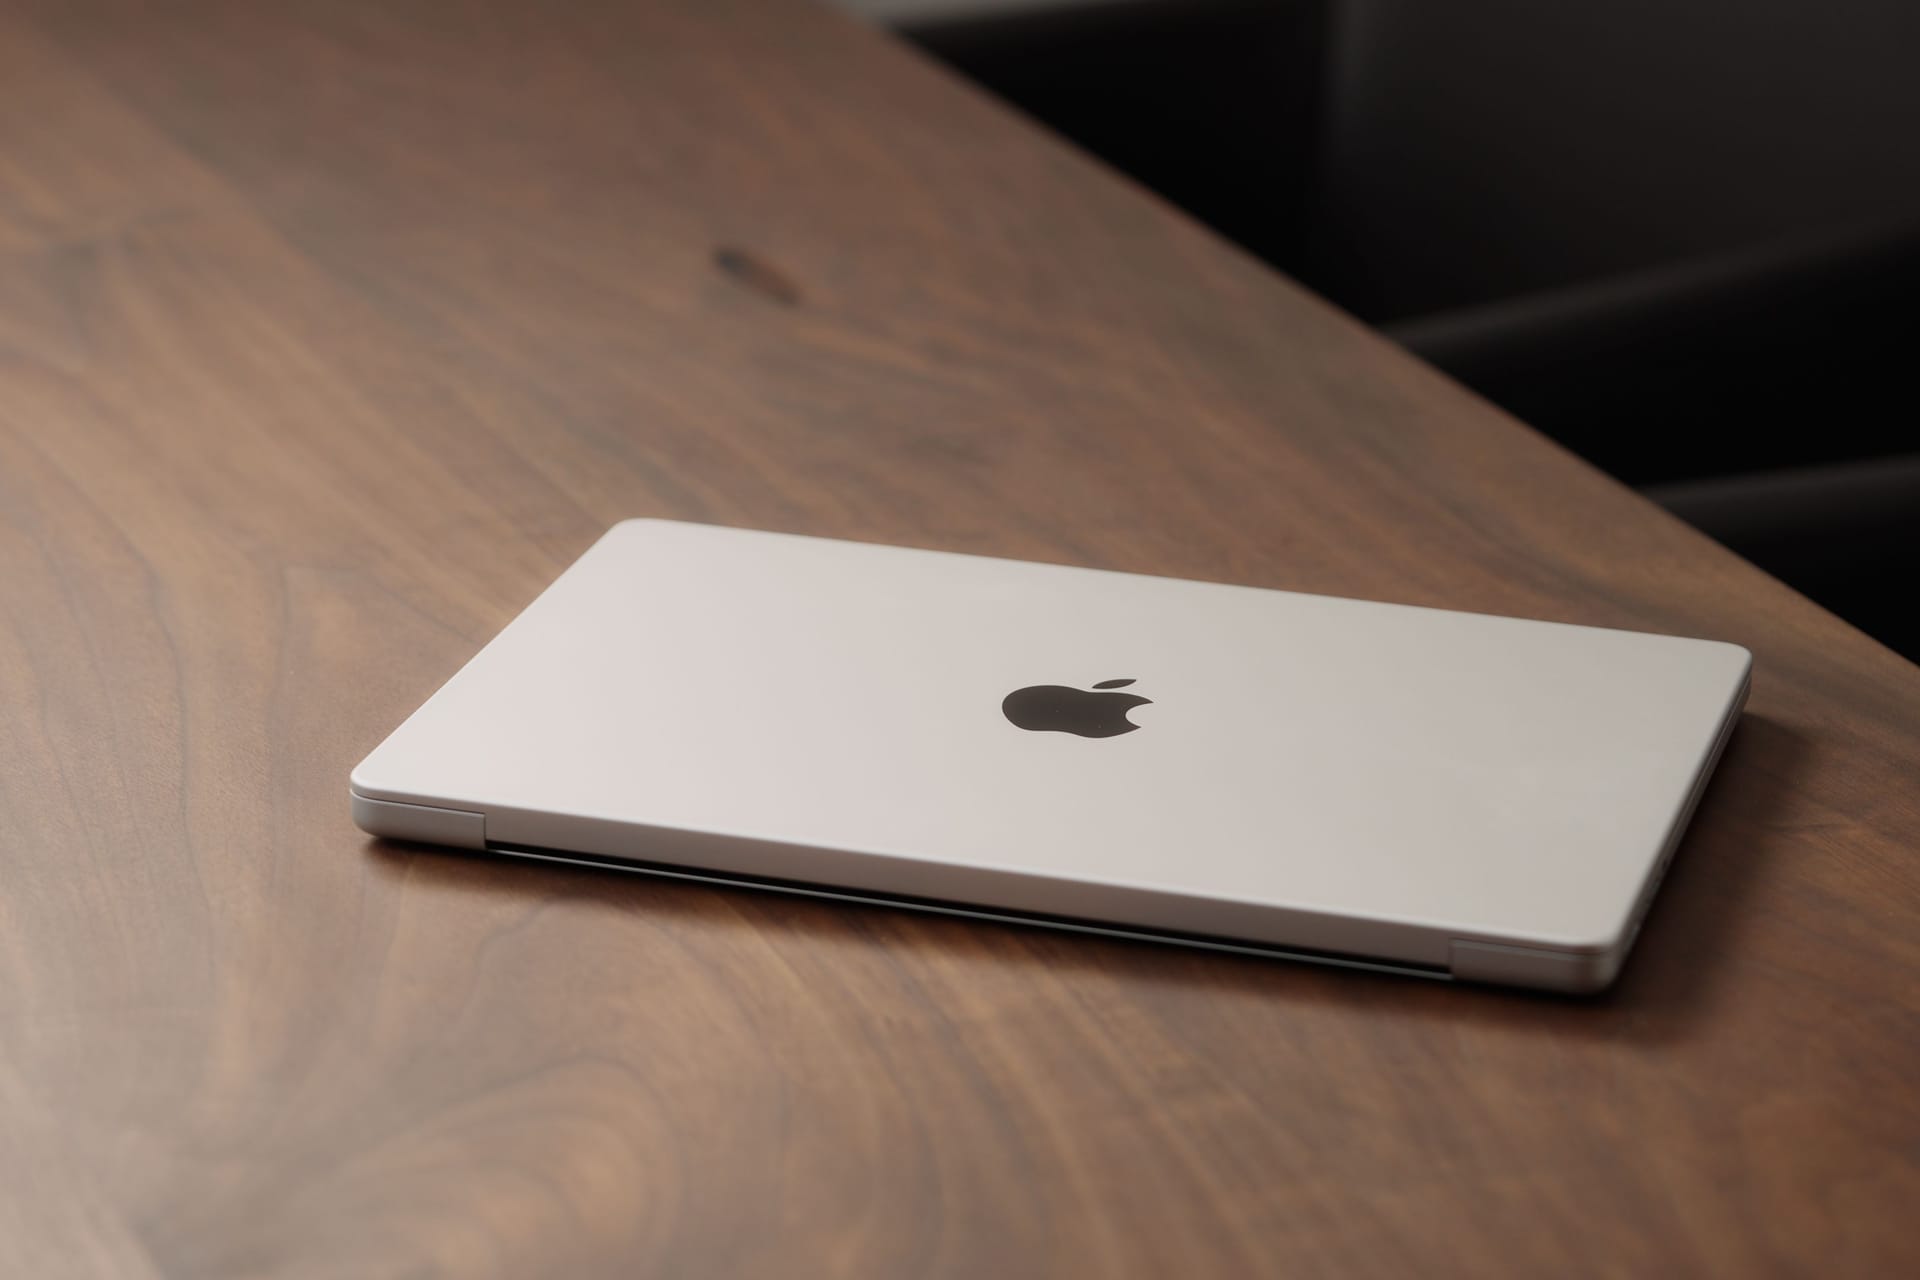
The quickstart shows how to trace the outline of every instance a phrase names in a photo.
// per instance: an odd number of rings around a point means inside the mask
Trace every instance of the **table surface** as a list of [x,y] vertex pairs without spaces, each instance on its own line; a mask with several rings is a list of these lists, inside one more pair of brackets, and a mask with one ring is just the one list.
[[[0,1144],[0,1273],[21,1276],[1231,1276],[1920,1274],[1920,671],[996,104],[854,20],[788,0],[515,4],[0,0]],[[1593,1002],[1530,996],[384,846],[349,823],[347,770],[613,521],[657,515],[1729,639],[1756,650],[1754,697],[1621,984]]]

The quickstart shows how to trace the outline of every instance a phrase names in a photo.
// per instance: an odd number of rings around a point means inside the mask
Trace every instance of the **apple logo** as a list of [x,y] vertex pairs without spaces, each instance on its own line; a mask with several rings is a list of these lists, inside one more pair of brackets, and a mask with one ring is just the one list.
[[1131,677],[1101,681],[1088,690],[1056,685],[1034,685],[1016,690],[1003,699],[1002,710],[1008,721],[1022,730],[1065,732],[1088,738],[1109,738],[1141,728],[1126,717],[1129,710],[1152,701],[1133,693],[1101,692],[1120,689],[1135,683]]

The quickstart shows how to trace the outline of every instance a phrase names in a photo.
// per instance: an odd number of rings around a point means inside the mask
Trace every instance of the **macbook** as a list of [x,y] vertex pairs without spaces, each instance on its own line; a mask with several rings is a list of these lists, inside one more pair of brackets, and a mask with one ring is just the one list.
[[1455,979],[1591,992],[1613,981],[1747,693],[1751,655],[1729,643],[673,522],[636,520],[617,525],[352,771],[354,818],[371,834],[531,858],[579,862]]

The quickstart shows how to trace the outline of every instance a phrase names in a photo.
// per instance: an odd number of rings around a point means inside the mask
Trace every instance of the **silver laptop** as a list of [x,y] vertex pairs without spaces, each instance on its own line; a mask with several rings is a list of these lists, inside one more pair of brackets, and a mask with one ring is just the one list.
[[1589,992],[1612,982],[1747,692],[1751,655],[1733,644],[680,523],[635,520],[617,525],[352,772],[353,816],[373,835],[1262,952],[1432,976]]

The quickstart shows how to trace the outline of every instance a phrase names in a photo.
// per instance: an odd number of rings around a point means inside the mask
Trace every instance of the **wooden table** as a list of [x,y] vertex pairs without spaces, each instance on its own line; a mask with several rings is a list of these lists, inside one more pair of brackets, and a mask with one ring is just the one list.
[[[515,4],[0,0],[0,1150],[0,1275],[149,1277],[1851,1275],[1920,1273],[1920,671],[883,36],[789,0]],[[614,520],[643,513],[1733,639],[1758,653],[1753,702],[1621,985],[1598,1002],[1534,997],[381,846],[349,824],[347,769]]]

